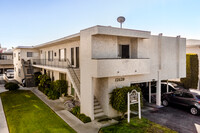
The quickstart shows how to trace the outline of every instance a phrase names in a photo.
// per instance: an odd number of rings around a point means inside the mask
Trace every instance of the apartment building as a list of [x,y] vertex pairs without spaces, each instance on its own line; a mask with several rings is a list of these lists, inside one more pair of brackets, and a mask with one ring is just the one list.
[[[16,48],[14,52],[18,55],[20,50],[20,56],[23,50],[24,54],[29,50],[36,52],[38,56],[31,60],[34,71],[40,71],[49,75],[53,80],[64,79],[68,80],[69,84],[69,94],[80,100],[81,113],[83,113],[89,116],[93,119],[105,115],[112,117],[119,115],[111,106],[109,103],[110,92],[117,87],[129,86],[136,83],[146,83],[150,85],[152,81],[157,81],[156,103],[159,107],[161,104],[161,80],[165,80],[186,77],[186,39],[179,36],[175,37],[168,37],[161,34],[157,35],[151,35],[151,32],[120,28],[116,28],[108,26],[95,26],[80,31],[79,33],[56,40],[32,47],[28,49],[24,49],[20,47]],[[28,60],[25,55],[17,58],[17,55],[14,59],[15,70],[20,69],[20,65],[16,65],[15,63],[20,63],[19,58],[21,59]],[[16,76],[15,76],[19,82],[22,77]]]
[[[189,38],[186,42],[186,53],[194,53],[198,54],[198,58],[200,58],[200,40],[190,39]],[[196,88],[200,90],[200,80],[198,82],[198,88]],[[200,65],[199,66],[199,76],[198,76],[200,79]],[[200,61],[199,63],[200,64]]]
[[13,69],[14,68],[13,61],[13,52],[11,51],[3,51],[5,52],[0,52],[0,74],[2,74],[8,69]]
[[29,61],[33,63],[33,59],[38,59],[39,57],[39,50],[34,48],[31,46],[20,46],[16,47],[13,51],[13,55],[14,61],[13,60],[14,66],[14,79],[18,81],[20,83],[22,83],[22,80],[26,78],[26,75],[30,75],[32,79],[33,75],[33,73],[39,71],[38,69],[34,69],[32,73],[31,70],[31,66],[28,66],[33,64],[28,64]]

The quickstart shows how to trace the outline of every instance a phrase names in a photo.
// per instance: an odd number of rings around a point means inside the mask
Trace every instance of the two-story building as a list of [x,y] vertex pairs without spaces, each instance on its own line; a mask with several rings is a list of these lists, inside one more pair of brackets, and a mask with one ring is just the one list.
[[[27,60],[25,54],[23,57],[21,52],[20,53],[20,57],[16,58],[21,50],[28,55],[29,50],[34,51],[39,54],[31,61],[34,68],[38,68],[34,71],[40,71],[49,75],[53,80],[64,79],[68,80],[70,88],[68,93],[80,100],[81,113],[84,113],[94,119],[102,115],[106,115],[110,117],[118,116],[118,113],[111,106],[109,103],[110,92],[117,87],[129,86],[132,84],[145,82],[151,84],[152,81],[157,81],[156,104],[160,106],[161,104],[161,80],[165,80],[186,77],[186,39],[179,36],[175,37],[168,37],[161,34],[157,35],[151,35],[151,32],[120,28],[116,28],[108,26],[95,26],[90,28],[82,30],[79,33],[56,40],[32,47],[28,49],[24,49],[19,47],[15,49],[16,57],[14,60],[22,59]],[[15,68],[16,70],[20,69],[20,66],[15,65],[16,62],[19,63],[20,61],[14,61]],[[19,82],[21,77],[16,77]]]
[[8,69],[13,69],[14,68],[13,61],[13,53],[11,49],[11,51],[7,51],[5,50],[4,52],[0,53],[0,74],[4,74],[4,72]]

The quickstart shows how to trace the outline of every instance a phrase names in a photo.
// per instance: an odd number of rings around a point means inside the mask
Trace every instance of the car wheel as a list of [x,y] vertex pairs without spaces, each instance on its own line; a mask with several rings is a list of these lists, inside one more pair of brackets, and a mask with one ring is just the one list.
[[195,107],[191,107],[190,109],[190,113],[193,115],[198,115],[199,114],[199,110]]
[[162,102],[163,106],[168,106],[169,104],[169,103],[165,98]]

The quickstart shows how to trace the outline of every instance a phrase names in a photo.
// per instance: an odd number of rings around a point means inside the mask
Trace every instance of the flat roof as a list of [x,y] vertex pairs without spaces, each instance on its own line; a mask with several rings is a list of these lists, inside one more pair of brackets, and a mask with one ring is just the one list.
[[189,47],[196,47],[200,46],[200,40],[194,39],[190,39],[186,40],[186,46]]

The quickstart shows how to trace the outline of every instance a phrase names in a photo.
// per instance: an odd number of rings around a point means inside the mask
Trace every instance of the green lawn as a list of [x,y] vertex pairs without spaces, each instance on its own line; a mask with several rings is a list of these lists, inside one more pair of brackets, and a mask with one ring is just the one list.
[[2,101],[10,133],[74,133],[75,131],[68,125],[58,116],[45,104],[37,97],[30,91],[26,91],[18,90],[19,91],[10,92],[12,91],[2,93],[0,94]]
[[129,125],[127,122],[127,120],[123,120],[123,121],[115,125],[110,126],[102,128],[100,131],[100,133],[178,133],[168,128],[152,122],[147,119],[143,118],[140,121],[138,118],[134,118],[132,119],[131,120]]

